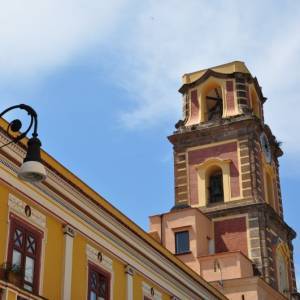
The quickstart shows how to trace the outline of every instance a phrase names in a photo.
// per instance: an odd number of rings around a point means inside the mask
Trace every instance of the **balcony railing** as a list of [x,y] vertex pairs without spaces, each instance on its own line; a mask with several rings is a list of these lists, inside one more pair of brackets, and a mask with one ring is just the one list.
[[3,298],[5,299],[24,300],[48,300],[47,298],[37,295],[35,295],[19,287],[18,287],[11,283],[6,281],[0,280],[0,299],[2,295],[9,294],[9,298]]
[[38,295],[33,294],[23,289],[23,274],[22,270],[14,267],[12,267],[7,264],[3,264],[0,268],[0,299],[3,294],[10,294],[5,299],[23,300],[27,300],[31,299],[36,300],[45,300],[47,299],[43,297]]

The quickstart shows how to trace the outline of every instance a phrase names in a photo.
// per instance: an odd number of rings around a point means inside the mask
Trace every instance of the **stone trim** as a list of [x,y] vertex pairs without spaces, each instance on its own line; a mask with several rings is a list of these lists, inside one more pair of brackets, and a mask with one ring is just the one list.
[[87,244],[86,247],[86,253],[88,260],[89,260],[95,264],[111,272],[113,271],[113,263],[112,259],[111,259],[95,248]]
[[74,230],[71,226],[67,225],[63,227],[63,229],[65,245],[64,254],[63,276],[62,293],[62,299],[67,300],[71,300],[72,286],[72,280],[73,258],[73,242],[75,234]]
[[125,268],[126,282],[127,288],[126,293],[126,300],[133,300],[133,280],[134,270],[132,266],[128,265]]
[[86,244],[86,248],[87,264],[87,266],[89,262],[91,262],[100,268],[104,270],[110,274],[110,300],[114,299],[113,293],[114,289],[114,277],[113,264],[113,260],[111,259],[100,251],[88,244]]
[[186,153],[174,153],[174,170],[175,192],[175,205],[178,204],[188,204],[188,185],[187,166]]
[[46,216],[37,210],[18,198],[12,194],[9,194],[8,201],[9,210],[13,212],[18,215],[22,216],[24,219],[28,220],[35,225],[44,230],[46,229]]
[[151,299],[156,300],[161,300],[162,298],[162,294],[157,290],[152,287],[146,283],[144,282],[142,282],[142,286],[143,296],[145,296]]

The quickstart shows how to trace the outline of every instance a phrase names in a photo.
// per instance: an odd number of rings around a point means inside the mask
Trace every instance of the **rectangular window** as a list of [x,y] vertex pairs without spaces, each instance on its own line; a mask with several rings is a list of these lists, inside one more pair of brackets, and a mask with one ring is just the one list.
[[90,264],[89,267],[89,275],[88,296],[88,300],[109,300],[110,292],[110,274],[100,269],[94,265]]
[[42,234],[30,225],[17,218],[13,217],[11,220],[10,235],[9,240],[8,263],[9,270],[16,279],[15,284],[33,293],[38,293],[39,276],[40,254],[41,244],[42,238]]
[[178,254],[186,253],[190,252],[189,237],[189,231],[182,231],[180,232],[176,232],[175,235],[175,253]]

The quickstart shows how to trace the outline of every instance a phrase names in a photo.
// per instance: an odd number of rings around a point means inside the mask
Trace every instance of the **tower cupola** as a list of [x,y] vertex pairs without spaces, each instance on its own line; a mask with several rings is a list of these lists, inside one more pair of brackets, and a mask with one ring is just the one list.
[[252,76],[243,62],[237,61],[183,75],[182,79],[183,83],[179,91],[183,96],[183,120],[176,127],[186,127],[198,125],[205,125],[208,123],[220,123],[224,119],[247,114],[248,115],[252,114],[263,121],[263,104],[266,99],[262,94],[261,90],[256,78]]

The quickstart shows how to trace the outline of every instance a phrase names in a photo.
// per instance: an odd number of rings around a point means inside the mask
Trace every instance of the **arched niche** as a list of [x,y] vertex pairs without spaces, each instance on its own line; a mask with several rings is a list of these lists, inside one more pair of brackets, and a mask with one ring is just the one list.
[[[206,206],[210,204],[226,202],[230,201],[231,196],[230,189],[230,166],[231,160],[229,159],[224,160],[216,158],[206,160],[202,163],[196,166],[198,178],[198,200],[199,206]],[[218,184],[217,181],[221,179],[222,181],[222,195],[223,196],[219,195],[219,199],[213,199],[216,201],[212,201],[211,195],[210,188],[212,188],[212,180],[216,180],[214,184]]]
[[224,202],[224,198],[223,179],[223,172],[221,167],[217,165],[213,165],[207,169],[206,172],[205,180],[207,193],[207,197],[206,201],[208,204],[212,204],[222,202]]

